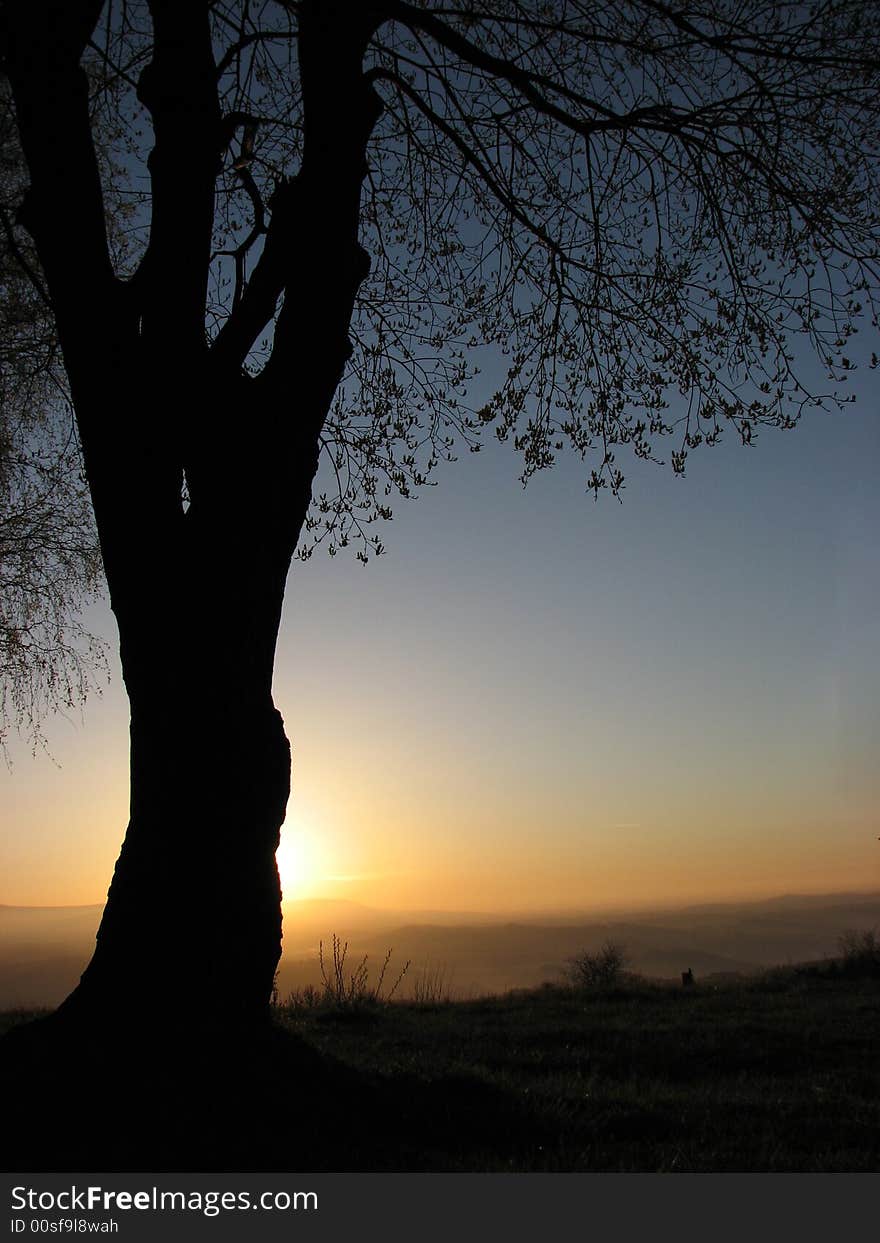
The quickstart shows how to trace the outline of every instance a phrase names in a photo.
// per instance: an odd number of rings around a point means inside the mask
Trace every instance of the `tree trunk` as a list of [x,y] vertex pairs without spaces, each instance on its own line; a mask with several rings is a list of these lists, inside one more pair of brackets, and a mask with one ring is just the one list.
[[266,1010],[281,949],[280,886],[274,857],[290,788],[290,755],[280,716],[269,700],[245,710],[221,697],[230,671],[217,669],[218,694],[188,705],[182,727],[173,705],[163,712],[133,705],[131,729],[131,817],[112,881],[93,959],[66,1008],[143,1014],[173,1024],[200,1014],[248,1021]]
[[[287,571],[308,506],[318,444],[292,446],[277,477],[251,460],[260,452],[258,428],[271,420],[263,395],[243,378],[225,392],[204,388],[200,397],[212,418],[211,436],[186,448],[186,457],[200,465],[187,474],[191,504],[145,508],[145,520],[104,525],[114,532],[124,525],[125,547],[106,549],[112,605],[119,628],[122,671],[131,706],[130,819],[109,892],[93,959],[63,1010],[69,1015],[118,1012],[154,1015],[158,1022],[194,1021],[200,1015],[247,1021],[266,1013],[281,948],[281,896],[275,856],[290,790],[290,749],[271,692],[274,655]],[[169,398],[148,388],[143,399],[154,410]],[[216,427],[247,429],[246,440],[217,434]]]

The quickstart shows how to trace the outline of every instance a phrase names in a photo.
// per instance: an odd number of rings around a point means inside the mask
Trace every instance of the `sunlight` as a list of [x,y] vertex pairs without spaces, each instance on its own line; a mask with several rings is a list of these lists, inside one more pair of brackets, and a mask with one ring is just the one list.
[[280,845],[276,853],[276,860],[284,899],[302,898],[311,894],[317,880],[314,852],[308,836],[297,824],[286,824],[282,829]]

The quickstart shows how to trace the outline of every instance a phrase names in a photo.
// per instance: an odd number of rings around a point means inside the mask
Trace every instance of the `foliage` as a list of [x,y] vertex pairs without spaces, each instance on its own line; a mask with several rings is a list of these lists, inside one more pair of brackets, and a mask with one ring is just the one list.
[[15,226],[15,212],[23,191],[25,175],[7,88],[0,89],[0,408],[0,747],[4,747],[11,728],[21,731],[35,745],[43,743],[41,725],[48,713],[75,707],[90,690],[98,689],[106,670],[105,647],[81,619],[82,610],[102,590],[101,556],[49,299],[38,273],[39,264],[27,234]]
[[[487,428],[520,451],[523,480],[550,466],[566,445],[583,460],[586,489],[620,494],[625,478],[620,448],[651,462],[667,458],[680,474],[694,448],[717,443],[727,428],[749,445],[763,426],[791,429],[809,404],[844,404],[858,325],[876,321],[880,28],[873,3],[839,0],[817,5],[699,0],[685,11],[650,0],[542,3],[537,0],[474,0],[452,5],[384,0],[369,8],[362,66],[382,109],[366,140],[359,232],[371,265],[353,300],[350,355],[317,432],[322,465],[297,552],[354,547],[362,559],[383,549],[375,527],[462,448],[476,450]],[[296,245],[311,226],[310,245],[333,253],[348,244],[298,216],[308,132],[320,127],[326,100],[303,80],[302,30],[333,22],[333,5],[211,2],[207,7],[215,79],[209,92],[193,72],[202,36],[179,27],[181,63],[172,58],[174,6],[140,0],[84,8],[93,146],[98,160],[110,264],[146,327],[157,306],[149,285],[161,274],[163,244],[194,258],[180,282],[181,306],[198,295],[211,361],[240,366],[252,380],[281,374],[291,406],[299,385],[283,366],[293,342],[277,328],[300,296]],[[48,446],[44,419],[32,413],[63,498],[64,534],[49,511],[46,558],[10,569],[6,632],[13,637],[11,713],[34,720],[47,705],[74,700],[86,687],[74,611],[95,585],[97,562],[73,433],[59,423]],[[28,368],[28,380],[64,392],[34,251],[14,222],[21,186],[20,158],[8,159],[8,105],[4,109],[4,235],[36,279],[28,293],[17,275],[10,304],[32,316],[52,365]],[[46,454],[32,454],[22,477],[19,458],[4,448],[6,513],[38,515],[47,498]],[[204,190],[200,161],[209,163],[214,210],[206,273],[196,272],[202,250],[185,202]],[[266,482],[291,440],[267,434],[246,457]],[[148,158],[155,145],[188,171],[165,188]],[[180,506],[190,504],[198,471],[178,461]],[[3,534],[13,549],[36,538],[26,523]],[[46,393],[22,393],[17,407],[44,410]],[[18,670],[22,644],[36,674],[29,689]],[[151,86],[163,56],[167,98]],[[331,49],[340,58],[346,45],[336,28]],[[173,226],[153,228],[157,209]],[[179,446],[199,430],[179,428]],[[169,75],[187,83],[176,95]]]
[[[876,43],[862,43],[864,5],[832,2],[817,10],[753,0],[736,7],[704,0],[684,13],[655,3],[500,4],[489,1],[431,13],[433,5],[402,6],[401,34],[376,43],[374,75],[387,106],[375,140],[376,166],[366,207],[370,251],[381,255],[357,322],[368,360],[381,356],[394,377],[414,374],[413,359],[436,342],[461,363],[478,346],[491,346],[505,360],[501,383],[475,411],[467,406],[464,370],[450,385],[398,380],[400,399],[447,423],[489,424],[523,454],[524,478],[551,465],[566,444],[585,460],[587,488],[618,493],[624,482],[617,446],[654,461],[668,437],[673,470],[682,474],[689,451],[718,441],[726,426],[749,444],[760,426],[791,427],[817,395],[797,371],[794,340],[801,335],[813,347],[832,386],[847,379],[851,337],[865,297],[873,315],[876,284],[877,176]],[[381,308],[382,325],[369,323],[372,307]]]
[[[878,23],[867,19],[863,0],[834,0],[816,7],[748,0],[734,9],[720,0],[700,0],[685,12],[650,0],[598,3],[473,0],[457,5],[387,2],[376,5],[363,67],[384,108],[367,143],[360,234],[372,265],[356,296],[350,334],[354,348],[320,434],[323,467],[298,554],[352,546],[363,557],[383,549],[374,524],[390,517],[394,496],[409,497],[461,448],[476,450],[487,427],[520,451],[524,479],[550,466],[566,445],[584,460],[586,488],[619,494],[625,483],[620,447],[650,462],[667,459],[680,475],[692,450],[719,442],[726,428],[749,445],[762,427],[792,428],[808,405],[844,403],[858,324],[876,319],[878,213]],[[309,109],[298,46],[312,4],[247,5],[221,0],[209,5],[227,139],[217,191],[206,317],[213,353],[231,339],[227,327],[255,295],[302,170]],[[133,76],[152,55],[152,32],[144,4],[108,5],[99,38],[112,113],[129,119],[123,143],[130,168],[145,163],[150,144]],[[240,357],[249,374],[258,376],[272,355],[277,306]],[[126,193],[137,218],[135,260],[147,250],[150,198],[133,176]]]
[[576,988],[606,988],[615,986],[621,983],[629,960],[624,946],[607,939],[596,952],[583,951],[568,962],[567,977]]

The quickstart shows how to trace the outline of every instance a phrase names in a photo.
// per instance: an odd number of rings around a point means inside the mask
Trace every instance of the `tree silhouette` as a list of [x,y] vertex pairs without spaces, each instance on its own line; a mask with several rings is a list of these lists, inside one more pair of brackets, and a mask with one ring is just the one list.
[[0,286],[4,292],[0,310],[0,749],[4,749],[10,727],[29,738],[33,747],[46,744],[41,725],[49,712],[76,706],[95,685],[105,666],[103,643],[88,631],[79,616],[82,607],[99,589],[101,570],[100,554],[48,296],[38,276],[39,263],[27,236],[14,227],[14,213],[24,188],[24,169],[8,90],[0,82]]
[[[877,5],[854,0],[795,5],[764,0],[695,0],[685,7],[651,0],[483,0],[226,2],[5,0],[2,49],[31,183],[17,217],[32,238],[54,313],[80,434],[131,707],[131,815],[92,960],[65,1011],[87,1015],[124,1004],[126,980],[136,974],[150,999],[185,1012],[212,995],[245,1018],[265,1011],[280,950],[280,893],[274,855],[291,785],[289,749],[271,694],[274,649],[290,558],[351,545],[362,558],[382,549],[376,525],[445,458],[490,429],[520,449],[526,478],[567,448],[583,459],[586,488],[619,494],[624,482],[619,451],[670,464],[680,474],[691,451],[731,430],[747,444],[765,424],[790,429],[808,404],[844,398],[859,316],[876,325],[878,65]],[[93,131],[102,107],[119,134],[113,173],[98,168]],[[105,222],[119,203],[131,218],[128,255],[113,259]],[[474,380],[478,367],[498,377],[491,396]],[[83,71],[84,55],[102,66],[98,81]],[[799,369],[806,345],[818,368]]]

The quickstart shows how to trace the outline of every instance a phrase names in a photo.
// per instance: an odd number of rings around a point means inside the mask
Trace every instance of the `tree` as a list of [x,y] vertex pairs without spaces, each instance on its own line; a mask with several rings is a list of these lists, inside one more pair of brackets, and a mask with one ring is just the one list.
[[[524,478],[549,466],[565,445],[584,460],[587,489],[621,493],[619,446],[658,462],[664,437],[677,474],[691,451],[732,429],[747,444],[762,426],[793,427],[806,405],[842,397],[860,316],[876,325],[878,67],[877,6],[854,0],[795,5],[768,0],[600,3],[559,0],[213,2],[5,0],[2,50],[31,181],[18,217],[31,236],[50,298],[77,420],[131,706],[131,815],[92,960],[65,1012],[87,1016],[122,1004],[129,972],[144,980],[152,1002],[188,1014],[199,990],[249,1018],[265,1011],[280,950],[280,893],[274,855],[290,789],[290,751],[271,693],[273,655],[289,562],[318,543],[380,552],[375,529],[393,498],[425,482],[437,461],[490,427],[522,451]],[[92,130],[98,97],[128,121],[116,160],[129,182],[100,173]],[[126,267],[114,262],[107,236],[108,203],[126,194],[136,244]],[[797,339],[811,347],[828,387],[799,371]],[[499,374],[492,397],[474,398],[477,364]],[[104,66],[97,88],[81,67],[87,52]]]
[[83,605],[98,591],[101,573],[100,554],[47,293],[38,277],[39,263],[26,235],[15,229],[14,212],[23,191],[23,166],[8,89],[0,93],[0,284],[4,293],[0,307],[0,750],[4,747],[10,725],[29,736],[33,745],[44,743],[41,726],[48,712],[73,707],[94,687],[105,662],[103,644],[87,630],[78,616]]

